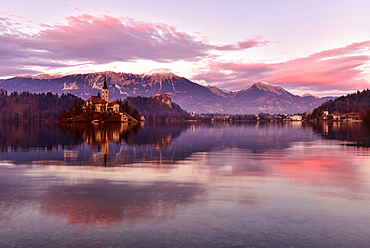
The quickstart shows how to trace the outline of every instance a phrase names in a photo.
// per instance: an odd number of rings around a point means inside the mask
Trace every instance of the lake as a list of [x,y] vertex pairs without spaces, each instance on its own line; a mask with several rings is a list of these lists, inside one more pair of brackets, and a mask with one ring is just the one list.
[[359,123],[319,123],[285,122],[268,124],[260,123],[251,124],[209,123],[143,124],[139,126],[106,125],[1,124],[0,131],[0,247],[368,247],[370,243],[370,130]]

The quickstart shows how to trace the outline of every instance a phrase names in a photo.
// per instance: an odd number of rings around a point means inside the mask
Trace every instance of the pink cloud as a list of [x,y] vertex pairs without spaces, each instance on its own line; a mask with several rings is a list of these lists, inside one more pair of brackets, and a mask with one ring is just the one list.
[[215,47],[216,50],[225,51],[238,51],[255,47],[263,45],[266,45],[272,42],[264,40],[261,40],[261,37],[254,37],[256,38],[248,39],[238,42],[235,44],[231,44],[220,46]]
[[271,42],[266,40],[260,41],[261,39],[260,37],[256,37],[258,38],[243,40],[245,41],[238,42],[238,44],[239,48],[244,49],[251,48],[257,46],[265,45],[271,43]]
[[275,83],[283,85],[291,85],[289,84],[304,86],[313,86],[321,88],[326,87],[330,88],[334,86],[340,87],[342,88],[353,87],[350,81],[355,82],[362,81],[358,76],[362,73],[360,67],[370,60],[368,56],[352,56],[350,57],[329,59],[320,61],[307,59],[299,61],[300,60],[293,60],[286,63],[277,65],[274,73],[266,77],[265,80],[272,81]]
[[214,62],[212,61],[206,65],[200,70],[201,72],[193,77],[193,79],[198,80],[204,79],[204,80],[221,88],[224,88],[232,90],[239,90],[248,86],[255,82],[260,81],[270,73],[275,70],[273,64],[257,63],[247,63],[249,64],[234,62]]
[[314,54],[309,57],[321,59],[322,58],[326,58],[336,56],[351,55],[357,53],[362,53],[370,50],[370,41],[365,41],[363,42],[358,42],[350,44],[345,47],[322,51]]
[[[211,62],[204,68],[202,72],[195,76],[194,79],[203,79],[222,88],[227,88],[237,90],[244,88],[258,81],[265,81],[285,87],[290,88],[305,87],[316,91],[325,90],[354,90],[368,88],[370,85],[362,76],[363,70],[363,66],[370,62],[370,57],[362,54],[370,50],[370,41],[366,41],[359,43],[354,43],[345,47],[319,52],[306,57],[294,59],[281,63],[252,63],[222,62]],[[212,73],[217,70],[217,74]]]
[[154,23],[141,22],[130,18],[122,19],[106,15],[97,17],[87,14],[66,17],[66,24],[49,25],[40,24],[42,30],[33,36],[13,30],[9,31],[9,19],[0,18],[0,29],[3,33],[0,37],[0,50],[4,56],[8,58],[7,63],[3,60],[0,65],[5,66],[17,66],[38,65],[43,66],[49,61],[49,67],[68,66],[71,61],[86,63],[101,64],[120,61],[152,60],[157,62],[194,61],[210,57],[213,50],[238,50],[250,48],[266,42],[257,38],[243,41],[236,44],[220,46],[214,45],[202,40],[198,40],[195,36],[180,31],[175,27],[160,23]]
[[366,41],[359,43],[355,43],[345,47],[320,52],[304,58],[295,59],[284,63],[277,64],[273,73],[267,76],[264,80],[271,81],[277,84],[289,86],[304,86],[311,87],[318,90],[329,90],[334,88],[346,90],[357,89],[362,89],[370,86],[361,76],[363,71],[362,67],[369,62],[370,58],[369,56],[363,55],[365,51],[370,51],[370,41]]

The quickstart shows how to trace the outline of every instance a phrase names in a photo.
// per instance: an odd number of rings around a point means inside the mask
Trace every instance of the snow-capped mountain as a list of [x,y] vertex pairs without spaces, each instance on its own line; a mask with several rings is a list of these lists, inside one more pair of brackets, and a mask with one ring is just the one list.
[[270,84],[265,82],[258,82],[240,91],[236,92],[234,97],[233,98],[234,101],[239,102],[252,102],[262,97],[271,96],[288,98],[292,98],[294,95],[279,86]]
[[267,92],[278,95],[293,95],[281,87],[280,86],[267,83],[268,82],[261,81],[247,88],[247,90],[250,90],[254,88],[259,90]]
[[154,83],[160,83],[164,81],[165,80],[170,80],[174,77],[176,77],[177,76],[170,71],[171,70],[165,69],[156,69],[149,72],[140,75],[144,78],[146,78],[150,80]]
[[210,84],[205,80],[192,80],[192,82],[193,82],[200,85],[205,87],[209,89],[210,91],[216,95],[221,96],[224,98],[227,98],[233,95],[233,92],[223,89],[221,89],[215,86],[213,86]]
[[158,69],[154,69],[146,73],[143,73],[144,76],[150,76],[154,74],[160,74],[164,75],[169,74],[173,74],[171,70],[169,69],[164,68],[160,68]]
[[317,99],[320,98],[316,96],[309,93],[306,93],[301,96],[302,97],[312,97]]
[[201,85],[205,87],[211,87],[211,85],[205,80],[193,80],[191,81],[197,84]]
[[3,88],[9,92],[16,91],[21,92],[25,91],[41,93],[50,91],[57,94],[70,93],[74,94],[85,99],[100,92],[105,78],[107,79],[111,100],[120,99],[124,99],[129,96],[153,96],[157,93],[168,94],[173,101],[189,112],[208,113],[210,112],[240,114],[265,112],[266,113],[290,113],[303,112],[314,108],[320,105],[325,99],[320,98],[295,96],[281,87],[264,82],[259,82],[248,87],[240,91],[232,92],[215,87],[204,81],[193,82],[183,77],[180,77],[167,70],[161,69],[142,74],[107,72],[68,75],[64,76],[46,75],[17,77],[0,80],[0,88]]

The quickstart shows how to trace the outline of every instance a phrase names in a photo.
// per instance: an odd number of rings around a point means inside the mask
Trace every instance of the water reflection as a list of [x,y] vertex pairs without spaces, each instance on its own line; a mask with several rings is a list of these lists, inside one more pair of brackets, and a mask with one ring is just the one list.
[[315,132],[320,134],[324,139],[328,139],[346,141],[350,141],[345,145],[349,146],[366,147],[370,147],[370,126],[366,126],[362,123],[340,122],[313,122],[312,125]]
[[[4,125],[0,131],[0,135],[3,139],[0,145],[3,152],[0,157],[5,160],[27,163],[68,164],[73,165],[118,166],[150,162],[152,167],[154,163],[159,167],[170,168],[173,163],[184,160],[197,153],[235,148],[245,149],[257,154],[261,154],[289,148],[293,143],[302,141],[306,142],[320,139],[317,135],[309,131],[312,127],[296,123],[292,124],[280,123],[272,125],[222,124],[201,124],[180,123],[172,125],[166,125],[150,124],[131,126],[121,124],[115,125],[82,125],[46,126],[26,124],[12,125]],[[25,154],[32,150],[32,154]]]
[[25,152],[39,150],[49,150],[49,151],[57,149],[60,147],[66,149],[81,144],[83,141],[82,137],[78,135],[72,135],[62,132],[62,130],[53,124],[48,124],[36,123],[32,124],[22,123],[2,123],[0,126],[0,153],[13,152],[18,152],[16,151]]
[[[0,129],[0,159],[20,163],[26,163],[56,165],[76,165],[99,166],[148,166],[165,169],[171,169],[173,164],[192,158],[198,154],[233,149],[241,149],[255,155],[249,157],[255,160],[247,165],[240,165],[238,171],[265,171],[264,166],[259,163],[261,157],[273,154],[284,157],[283,151],[301,143],[303,149],[307,151],[312,142],[323,139],[343,140],[347,146],[370,147],[370,136],[367,130],[361,124],[339,123],[319,123],[307,124],[299,122],[292,123],[254,124],[229,124],[179,123],[171,125],[145,124],[132,126],[121,124],[93,125],[81,124],[56,126],[50,125],[32,124],[2,125]],[[212,161],[213,167],[221,163],[218,161]]]
[[128,223],[163,221],[174,218],[176,209],[180,206],[188,204],[193,202],[195,197],[204,191],[198,184],[182,183],[160,182],[149,184],[139,184],[121,183],[117,184],[104,180],[99,180],[87,184],[55,186],[49,187],[47,194],[43,198],[41,205],[41,211],[46,214],[56,216],[67,219],[69,224],[96,225],[110,225],[121,222]]
[[[335,126],[329,123],[309,125],[299,122],[250,125],[246,124],[232,125],[228,124],[180,123],[173,125],[146,124],[139,126],[110,125],[30,126],[25,125],[5,126],[0,127],[0,134],[3,138],[0,168],[0,226],[0,247],[30,246],[42,247],[130,247],[322,247],[365,247],[370,241],[368,233],[370,217],[367,213],[370,202],[370,163],[369,149],[365,147],[366,131],[359,126]],[[28,141],[21,136],[32,132]],[[355,143],[363,147],[342,145]],[[36,166],[20,166],[31,163]],[[360,154],[352,151],[363,150]]]

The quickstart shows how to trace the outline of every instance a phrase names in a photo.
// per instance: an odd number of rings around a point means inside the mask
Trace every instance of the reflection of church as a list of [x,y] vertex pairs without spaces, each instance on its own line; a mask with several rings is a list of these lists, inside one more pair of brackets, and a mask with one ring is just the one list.
[[124,134],[128,133],[134,126],[122,123],[120,124],[98,125],[93,125],[83,130],[82,136],[86,143],[99,147],[98,148],[99,153],[96,153],[94,159],[96,164],[100,164],[101,158],[103,161],[105,167],[108,161],[109,149],[109,143],[116,143],[116,144],[120,143],[123,138]]
[[93,151],[89,160],[89,165],[102,166],[125,166],[136,163],[151,162],[148,165],[152,167],[165,169],[170,168],[172,164],[176,161],[176,154],[180,151],[171,147],[172,139],[180,132],[186,129],[187,126],[177,126],[159,128],[155,125],[129,125],[126,123],[121,123],[117,124],[88,125],[75,125],[81,131],[76,133],[82,134],[82,139],[88,144],[97,149]]

